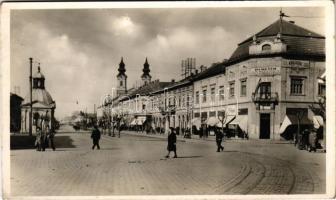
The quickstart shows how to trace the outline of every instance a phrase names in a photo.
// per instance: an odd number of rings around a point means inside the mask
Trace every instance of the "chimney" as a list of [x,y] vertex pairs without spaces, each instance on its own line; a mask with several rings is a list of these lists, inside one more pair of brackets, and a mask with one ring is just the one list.
[[198,74],[198,70],[195,70],[195,74]]

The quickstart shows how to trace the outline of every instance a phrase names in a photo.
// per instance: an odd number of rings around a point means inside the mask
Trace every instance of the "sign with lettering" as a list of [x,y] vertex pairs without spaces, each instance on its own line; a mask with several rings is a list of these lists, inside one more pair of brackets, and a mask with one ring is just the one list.
[[307,68],[309,67],[309,63],[308,61],[292,60],[283,60],[282,65],[286,67],[302,68]]
[[261,67],[257,67],[250,69],[252,70],[251,73],[253,75],[258,75],[256,76],[263,75],[276,75],[280,74],[280,67],[267,66],[263,66]]

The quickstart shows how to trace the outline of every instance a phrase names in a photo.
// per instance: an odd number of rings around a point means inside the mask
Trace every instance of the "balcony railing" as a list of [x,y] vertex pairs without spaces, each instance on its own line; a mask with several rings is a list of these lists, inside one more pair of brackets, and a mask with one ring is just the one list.
[[266,102],[278,102],[278,93],[276,92],[272,93],[252,93],[252,101],[257,103]]

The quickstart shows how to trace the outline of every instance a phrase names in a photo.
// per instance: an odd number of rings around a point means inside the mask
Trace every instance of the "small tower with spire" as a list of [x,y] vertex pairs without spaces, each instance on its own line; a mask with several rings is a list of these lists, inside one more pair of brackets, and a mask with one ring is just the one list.
[[122,56],[121,61],[119,65],[117,79],[118,80],[117,87],[117,96],[121,95],[126,94],[127,90],[127,75],[124,73],[126,72],[125,65],[123,61],[123,57]]
[[147,58],[147,56],[144,64],[143,73],[141,77],[143,84],[143,85],[148,84],[151,80],[152,77],[151,76],[149,73],[150,71],[148,62]]

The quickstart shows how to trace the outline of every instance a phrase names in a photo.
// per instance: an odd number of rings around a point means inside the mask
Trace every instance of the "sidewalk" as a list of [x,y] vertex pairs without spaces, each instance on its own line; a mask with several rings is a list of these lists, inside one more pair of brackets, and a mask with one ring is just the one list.
[[[265,140],[259,139],[261,140],[256,139],[252,139],[246,140],[248,139],[234,138],[225,138],[224,141],[227,142],[245,143],[249,143],[272,144],[292,144],[292,141],[270,140]],[[209,136],[206,138],[199,138],[199,136],[197,135],[193,135],[192,138],[185,138],[181,135],[177,135],[177,140],[183,142],[214,142],[215,140],[215,136]],[[148,137],[164,139],[166,140],[168,136],[165,134],[147,134],[144,132],[127,131],[129,130],[125,131],[122,131],[121,134],[133,135],[134,136]]]

